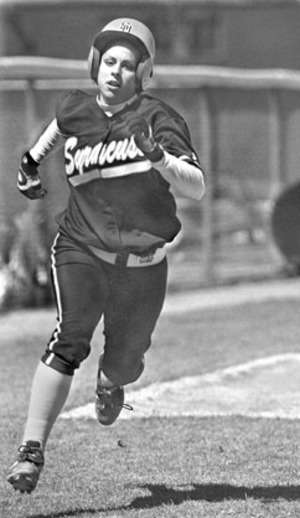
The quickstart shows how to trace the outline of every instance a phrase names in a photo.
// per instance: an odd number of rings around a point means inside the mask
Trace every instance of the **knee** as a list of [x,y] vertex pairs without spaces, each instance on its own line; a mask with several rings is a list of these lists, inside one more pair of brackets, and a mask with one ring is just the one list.
[[66,335],[62,333],[56,337],[52,337],[42,358],[42,361],[46,364],[52,367],[63,374],[73,375],[75,370],[79,368],[81,363],[89,356],[91,347],[90,346],[90,340],[80,333],[74,333]]
[[113,361],[109,358],[106,359],[105,354],[104,356],[102,366],[104,372],[107,377],[118,386],[121,386],[135,382],[141,375],[144,369],[145,364],[144,357],[128,357],[119,358]]

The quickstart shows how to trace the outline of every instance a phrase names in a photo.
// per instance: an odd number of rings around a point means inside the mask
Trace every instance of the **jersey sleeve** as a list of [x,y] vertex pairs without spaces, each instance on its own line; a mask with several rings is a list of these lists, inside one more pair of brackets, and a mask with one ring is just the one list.
[[168,152],[171,155],[186,161],[200,168],[201,166],[199,159],[192,145],[190,133],[187,125],[184,119],[178,115],[174,116],[165,116],[160,118],[156,121],[154,121],[153,129],[155,140],[163,146],[164,150]]
[[151,99],[147,107],[151,105],[151,112],[148,108],[147,115],[147,119],[152,128],[154,139],[163,147],[164,155],[160,161],[153,164],[155,168],[174,190],[184,196],[195,199],[201,199],[205,191],[205,182],[203,170],[198,157],[193,147],[189,130],[184,118],[175,110],[166,103]]

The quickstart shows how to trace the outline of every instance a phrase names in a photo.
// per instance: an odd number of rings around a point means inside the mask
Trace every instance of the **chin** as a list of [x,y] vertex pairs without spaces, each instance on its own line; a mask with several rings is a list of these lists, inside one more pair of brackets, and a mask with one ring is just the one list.
[[120,103],[124,102],[124,96],[116,94],[109,92],[105,97],[107,104],[112,104],[112,105],[116,104],[120,104]]

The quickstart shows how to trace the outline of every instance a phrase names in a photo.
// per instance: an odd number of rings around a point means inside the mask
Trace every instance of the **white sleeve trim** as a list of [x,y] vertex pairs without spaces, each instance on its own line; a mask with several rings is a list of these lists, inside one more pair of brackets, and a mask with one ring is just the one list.
[[183,196],[197,200],[200,200],[204,194],[205,190],[205,185],[203,172],[197,166],[193,165],[185,160],[185,157],[181,158],[178,158],[164,151],[164,156],[160,161],[153,164],[153,167],[158,170],[161,174],[170,184],[175,189]]
[[39,138],[35,144],[30,150],[30,154],[35,161],[39,163],[49,155],[53,148],[57,146],[60,136],[61,138],[61,133],[58,127],[56,117],[48,126]]

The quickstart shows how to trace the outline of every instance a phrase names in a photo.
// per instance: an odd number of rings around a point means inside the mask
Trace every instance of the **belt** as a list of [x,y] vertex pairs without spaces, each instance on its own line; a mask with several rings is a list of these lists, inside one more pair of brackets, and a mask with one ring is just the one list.
[[153,252],[146,255],[140,256],[133,254],[125,252],[115,253],[110,252],[91,246],[88,247],[94,255],[106,262],[117,265],[129,267],[144,267],[151,266],[157,264],[163,260],[166,256],[166,252],[165,248],[158,248]]

